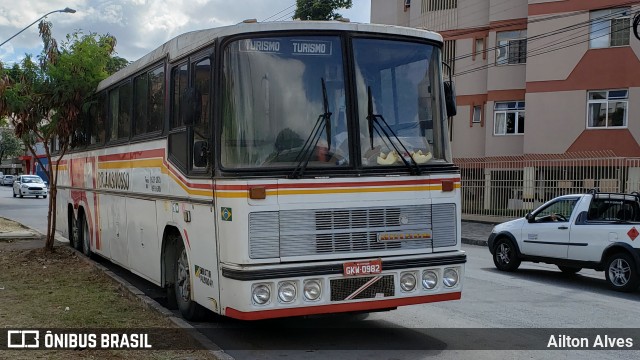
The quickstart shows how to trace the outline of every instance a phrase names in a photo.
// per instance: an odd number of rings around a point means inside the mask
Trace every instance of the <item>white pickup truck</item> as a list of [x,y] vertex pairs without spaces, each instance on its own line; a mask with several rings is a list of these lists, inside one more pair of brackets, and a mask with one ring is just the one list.
[[605,272],[606,280],[611,288],[618,291],[629,292],[635,291],[640,284],[639,276],[640,268],[640,194],[600,193],[593,191],[588,194],[577,194],[561,196],[549,201],[522,218],[496,225],[488,238],[488,244],[495,266],[501,271],[515,271],[522,261],[543,262],[557,265],[562,272],[574,274],[584,268],[589,268]]

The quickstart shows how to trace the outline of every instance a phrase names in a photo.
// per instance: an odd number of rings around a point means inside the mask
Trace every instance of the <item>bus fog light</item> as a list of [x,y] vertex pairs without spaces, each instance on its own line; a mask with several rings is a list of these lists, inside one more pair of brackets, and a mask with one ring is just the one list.
[[424,288],[429,290],[434,289],[437,284],[438,278],[437,274],[433,271],[429,270],[427,270],[422,273],[422,284]]
[[318,280],[309,280],[304,283],[304,297],[308,300],[313,301],[319,299],[319,298],[321,294],[321,286]]
[[403,291],[408,292],[414,290],[415,287],[417,282],[416,278],[413,273],[403,273],[400,278],[400,285]]
[[291,302],[295,300],[296,294],[296,289],[294,284],[290,282],[282,282],[284,283],[280,283],[278,290],[278,296],[281,301],[285,303],[287,303]]
[[453,268],[448,268],[444,270],[443,278],[443,282],[445,286],[450,287],[454,287],[458,282],[459,278],[457,270]]
[[252,298],[255,303],[262,305],[266,304],[269,301],[270,297],[270,290],[268,286],[263,284],[259,285],[258,285],[253,289],[252,294]]

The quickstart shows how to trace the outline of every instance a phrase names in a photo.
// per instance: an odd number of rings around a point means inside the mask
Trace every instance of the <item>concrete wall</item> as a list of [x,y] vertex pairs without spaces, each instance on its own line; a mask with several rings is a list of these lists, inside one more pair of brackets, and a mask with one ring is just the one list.
[[416,7],[420,12],[420,5],[419,1],[414,1],[416,4],[411,7],[408,11],[404,12],[404,1],[398,0],[371,0],[371,23],[409,26],[410,14],[410,10],[415,10]]
[[[538,81],[564,80],[568,77],[589,48],[589,44],[586,40],[590,27],[582,26],[570,32],[561,32],[560,34],[531,40],[528,45],[528,56],[526,70],[526,78],[527,82]],[[531,38],[573,25],[589,21],[589,13],[583,13],[569,17],[539,22],[528,23],[527,36]],[[550,44],[558,44],[550,47]],[[577,44],[572,46],[567,45]]]
[[489,4],[490,0],[458,0],[457,22],[459,28],[473,28],[486,26],[490,23],[489,16]]
[[485,150],[485,129],[486,125],[479,123],[471,123],[472,109],[471,105],[458,106],[458,113],[454,119],[453,129],[454,133],[452,144],[452,151],[454,158],[471,158],[484,156]]
[[[474,71],[464,75],[459,76],[455,76],[456,88],[456,93],[459,95],[468,95],[485,94],[487,91],[487,70],[482,70],[480,71]],[[456,73],[460,73],[477,69],[483,66],[487,65],[487,59],[483,59],[482,54],[476,54],[475,59],[471,56],[467,56],[456,61]],[[464,56],[472,53],[475,39],[470,38],[464,39],[456,40],[456,57]]]
[[528,0],[511,0],[507,1],[501,0],[490,0],[490,22],[500,21],[525,18],[528,16]]
[[586,128],[586,91],[564,91],[565,92],[530,93],[526,94],[526,108],[524,153],[547,153],[551,154],[564,153]]

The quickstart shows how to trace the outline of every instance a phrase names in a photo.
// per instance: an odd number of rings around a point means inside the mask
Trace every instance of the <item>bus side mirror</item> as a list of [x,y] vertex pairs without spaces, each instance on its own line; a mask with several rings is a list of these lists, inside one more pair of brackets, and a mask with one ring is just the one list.
[[445,81],[444,84],[445,101],[447,114],[447,117],[454,117],[457,113],[457,106],[456,101],[455,86],[453,81]]
[[202,168],[208,166],[208,145],[207,141],[202,140],[194,142],[193,149],[193,163],[194,167],[198,167]]

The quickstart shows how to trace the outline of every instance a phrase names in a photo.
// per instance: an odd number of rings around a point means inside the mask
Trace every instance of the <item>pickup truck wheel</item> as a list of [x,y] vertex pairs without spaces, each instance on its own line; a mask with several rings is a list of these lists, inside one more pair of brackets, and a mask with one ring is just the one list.
[[610,287],[614,290],[624,292],[634,292],[638,287],[639,283],[637,267],[634,260],[627,253],[616,253],[608,258],[605,273],[606,279]]
[[511,241],[504,239],[498,239],[495,245],[493,259],[496,268],[502,271],[507,271],[509,272],[517,270],[521,263],[521,261],[518,257],[514,246]]
[[564,266],[558,265],[558,267],[564,274],[568,274],[570,275],[575,274],[582,270],[582,268],[576,267]]

